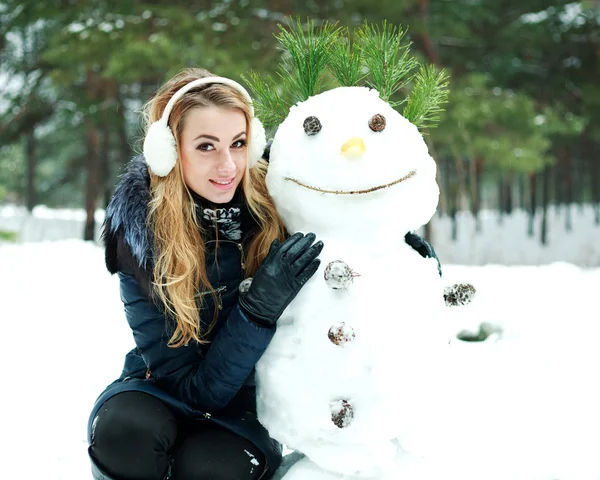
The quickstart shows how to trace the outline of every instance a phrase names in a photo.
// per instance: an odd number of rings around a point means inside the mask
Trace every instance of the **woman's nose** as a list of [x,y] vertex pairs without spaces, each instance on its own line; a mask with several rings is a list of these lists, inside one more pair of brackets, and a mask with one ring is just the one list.
[[227,173],[235,170],[236,166],[229,149],[227,149],[222,152],[219,159],[218,170],[220,172]]

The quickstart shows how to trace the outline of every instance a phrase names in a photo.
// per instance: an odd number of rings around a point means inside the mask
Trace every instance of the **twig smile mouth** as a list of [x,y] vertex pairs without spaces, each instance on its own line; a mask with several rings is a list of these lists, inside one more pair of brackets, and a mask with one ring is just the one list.
[[413,170],[406,175],[392,182],[387,184],[360,190],[353,190],[349,191],[325,189],[308,185],[293,178],[289,177],[285,177],[285,181],[290,181],[302,187],[319,192],[324,193],[339,195],[356,195],[369,193],[377,191],[382,189],[391,187],[408,179],[416,175],[416,170]]

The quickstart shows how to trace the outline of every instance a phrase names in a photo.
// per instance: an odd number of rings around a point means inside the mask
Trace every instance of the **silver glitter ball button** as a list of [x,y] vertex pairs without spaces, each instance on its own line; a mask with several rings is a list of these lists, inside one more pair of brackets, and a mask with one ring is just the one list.
[[251,285],[252,281],[252,277],[251,277],[244,279],[239,285],[239,294],[243,294],[247,293]]
[[342,346],[345,344],[354,340],[356,335],[353,328],[349,325],[342,321],[343,322],[338,322],[331,327],[328,332],[328,338],[333,344]]
[[332,422],[339,428],[347,428],[351,424],[354,417],[354,409],[352,405],[348,400],[344,399],[338,399],[330,402],[331,418]]
[[345,262],[338,260],[329,263],[324,270],[324,277],[327,284],[330,288],[338,290],[339,289],[345,289],[352,283],[354,278],[357,274],[353,272]]

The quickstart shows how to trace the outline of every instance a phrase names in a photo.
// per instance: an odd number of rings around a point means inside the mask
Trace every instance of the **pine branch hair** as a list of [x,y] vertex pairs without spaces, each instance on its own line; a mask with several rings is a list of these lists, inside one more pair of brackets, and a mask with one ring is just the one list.
[[[368,86],[377,90],[381,98],[395,108],[403,106],[401,113],[420,129],[435,127],[443,110],[441,106],[448,100],[448,74],[443,70],[437,72],[434,65],[422,66],[410,52],[410,42],[402,43],[408,31],[384,21],[381,27],[365,22],[354,31],[326,22],[315,28],[314,22],[308,21],[305,26],[297,18],[296,21],[288,20],[287,28],[279,24],[280,32],[276,37],[285,52],[274,76],[260,75],[252,71],[243,77],[252,92],[256,113],[266,127],[272,129],[282,123],[292,106],[326,90],[340,86]],[[396,100],[397,93],[405,94],[403,99]]]

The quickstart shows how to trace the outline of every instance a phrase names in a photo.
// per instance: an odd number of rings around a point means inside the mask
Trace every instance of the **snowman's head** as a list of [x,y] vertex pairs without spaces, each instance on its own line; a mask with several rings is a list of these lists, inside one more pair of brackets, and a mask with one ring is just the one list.
[[437,208],[439,191],[436,181],[436,166],[418,129],[379,97],[378,91],[362,87],[340,87],[317,95],[292,107],[275,135],[270,153],[267,187],[289,232],[312,231],[318,234],[342,230],[373,229],[380,231],[404,232],[416,229],[428,222]]

